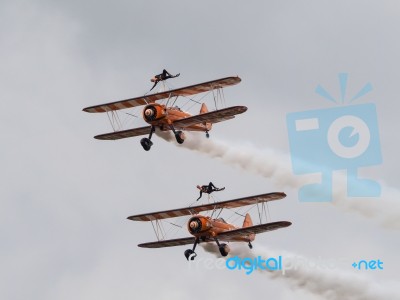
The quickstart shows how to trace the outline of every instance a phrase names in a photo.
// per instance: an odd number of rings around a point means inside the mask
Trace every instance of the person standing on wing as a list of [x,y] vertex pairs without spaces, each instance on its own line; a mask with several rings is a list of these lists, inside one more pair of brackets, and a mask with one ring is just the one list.
[[168,71],[164,69],[162,73],[154,76],[150,81],[155,83],[154,84],[153,87],[149,90],[151,91],[158,83],[158,82],[166,80],[166,79],[178,77],[181,74],[179,73],[175,75],[171,75]]
[[208,185],[203,185],[201,186],[197,185],[197,187],[200,191],[200,195],[198,199],[195,201],[197,201],[202,197],[202,193],[205,193],[210,194],[215,191],[220,191],[225,189],[225,187],[221,188],[217,188],[211,181]]

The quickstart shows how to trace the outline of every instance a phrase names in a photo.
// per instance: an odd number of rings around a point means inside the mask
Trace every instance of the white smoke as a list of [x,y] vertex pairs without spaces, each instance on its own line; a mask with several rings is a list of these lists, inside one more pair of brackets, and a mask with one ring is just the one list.
[[[236,245],[227,258],[234,256],[238,256],[242,258],[250,258],[255,259],[259,256],[264,259],[269,258],[276,258],[282,255],[282,270],[269,271],[265,270],[258,270],[258,274],[262,274],[270,278],[284,281],[294,289],[300,289],[308,292],[328,300],[385,300],[389,299],[394,300],[400,300],[400,293],[394,284],[386,283],[385,284],[379,283],[358,273],[340,270],[334,265],[328,268],[302,256],[286,252],[284,253],[257,246],[252,251],[243,245]],[[202,247],[208,252],[214,253],[217,257],[221,257],[216,246],[207,244]],[[246,271],[236,269],[236,271]]]
[[[204,154],[228,164],[273,180],[278,187],[288,187],[297,189],[308,183],[311,183],[310,178],[305,179],[308,176],[294,176],[291,170],[290,162],[290,158],[286,155],[278,153],[270,149],[257,149],[253,146],[233,145],[211,139],[205,139],[203,135],[190,134],[186,132],[186,141],[180,146]],[[385,227],[390,228],[400,229],[400,193],[397,189],[388,187],[381,183],[382,190],[382,194],[379,199],[365,198],[348,199],[346,195],[346,181],[343,175],[334,183],[332,204],[346,211],[357,213],[365,217],[373,219]],[[176,143],[173,135],[169,132],[157,132],[156,134],[168,141]]]

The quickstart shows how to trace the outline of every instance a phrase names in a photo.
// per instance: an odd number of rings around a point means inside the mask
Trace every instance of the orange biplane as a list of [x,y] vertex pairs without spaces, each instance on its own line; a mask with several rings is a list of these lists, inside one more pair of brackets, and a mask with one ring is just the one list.
[[[228,209],[251,205],[263,205],[267,202],[281,199],[287,196],[285,193],[269,193],[260,195],[246,197],[233,200],[212,203],[210,204],[156,212],[131,216],[127,218],[134,221],[151,221],[157,235],[158,241],[140,244],[137,246],[147,248],[157,248],[177,246],[182,245],[193,244],[192,249],[187,249],[184,253],[187,260],[193,260],[197,254],[194,252],[197,244],[204,242],[215,242],[217,245],[222,256],[227,256],[230,250],[229,246],[225,243],[220,243],[221,241],[226,242],[246,242],[251,250],[252,246],[251,242],[255,240],[255,235],[260,233],[290,226],[292,222],[284,221],[274,222],[257,225],[253,225],[250,215],[246,214],[242,227],[237,227],[228,223],[222,218],[213,218],[213,213],[220,208],[219,216],[223,208]],[[157,233],[156,229],[162,226],[158,223],[163,219],[180,217],[190,215],[191,216],[187,223],[187,228],[192,237],[165,240]],[[199,215],[199,213],[205,211],[214,211],[210,216]]]
[[[149,135],[148,138],[141,138],[141,144],[145,151],[149,151],[152,145],[151,137],[157,128],[163,131],[167,131],[172,130],[178,143],[183,144],[185,136],[182,130],[193,131],[204,131],[209,138],[209,132],[212,128],[212,124],[234,118],[235,115],[240,114],[246,111],[248,107],[242,106],[234,106],[209,112],[205,103],[202,103],[199,114],[193,116],[186,112],[175,106],[168,106],[170,99],[174,104],[179,96],[188,96],[210,91],[217,94],[225,87],[237,84],[242,80],[238,77],[228,77],[203,83],[185,87],[152,94],[105,104],[84,108],[83,111],[93,113],[113,112],[118,110],[140,106],[144,106],[142,113],[143,118],[150,126],[112,132],[95,136],[96,139],[105,140],[113,140],[144,135]],[[166,104],[155,103],[163,99],[167,99]]]

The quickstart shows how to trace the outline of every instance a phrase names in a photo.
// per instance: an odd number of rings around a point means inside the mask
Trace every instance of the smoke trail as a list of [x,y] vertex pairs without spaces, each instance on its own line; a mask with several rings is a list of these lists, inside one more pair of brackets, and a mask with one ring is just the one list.
[[[389,299],[396,300],[400,300],[400,294],[397,290],[395,285],[387,284],[383,285],[359,274],[336,269],[336,265],[330,269],[323,265],[319,265],[306,257],[286,252],[284,253],[265,248],[256,247],[252,251],[243,245],[236,245],[227,258],[234,256],[238,256],[242,258],[256,258],[259,256],[264,259],[271,257],[275,258],[282,254],[283,268],[286,268],[285,273],[279,270],[273,271],[259,270],[258,274],[262,274],[271,278],[281,280],[285,282],[295,289],[301,289],[329,300],[384,300]],[[216,247],[212,247],[207,244],[202,247],[207,251],[215,253],[218,258],[220,255]],[[244,270],[235,270],[238,271],[244,272]]]
[[[220,160],[225,163],[262,176],[273,180],[278,187],[288,187],[297,189],[310,182],[310,178],[306,179],[301,176],[294,176],[291,171],[290,158],[286,155],[281,154],[269,149],[260,150],[250,146],[233,146],[223,142],[204,138],[194,134],[184,133],[188,136],[184,143],[180,146],[209,156]],[[343,210],[357,213],[365,217],[373,219],[385,227],[390,228],[400,229],[400,193],[399,191],[381,184],[382,188],[382,194],[379,199],[363,198],[351,199],[347,199],[346,181],[343,175],[338,181],[334,187],[333,194],[334,199],[331,203]],[[173,135],[169,132],[157,132],[156,134],[168,141],[176,143]]]

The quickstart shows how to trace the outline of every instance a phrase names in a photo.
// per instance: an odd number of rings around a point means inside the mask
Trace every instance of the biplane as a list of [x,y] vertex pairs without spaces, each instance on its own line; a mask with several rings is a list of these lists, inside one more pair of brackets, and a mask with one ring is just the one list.
[[[138,247],[149,248],[157,248],[178,246],[182,245],[193,244],[192,249],[187,249],[184,253],[187,260],[193,260],[197,255],[195,252],[196,246],[200,243],[216,242],[221,256],[227,256],[231,248],[225,242],[244,242],[248,243],[249,248],[252,249],[252,242],[257,234],[290,226],[291,222],[285,221],[271,222],[258,225],[253,225],[252,219],[248,213],[245,215],[242,227],[238,227],[228,223],[224,219],[219,217],[222,209],[230,209],[253,205],[263,205],[267,202],[284,198],[287,194],[277,192],[252,196],[220,202],[209,203],[209,204],[143,214],[131,216],[127,219],[135,221],[150,221],[156,233],[158,241],[139,244]],[[165,239],[157,233],[156,228],[160,228],[159,222],[164,219],[180,217],[183,216],[191,216],[187,223],[187,229],[192,236],[183,238],[173,239]],[[213,211],[209,217],[198,213],[205,211]],[[217,217],[213,219],[213,215],[218,209],[220,211]]]
[[[239,77],[228,77],[181,88],[180,88],[109,103],[84,108],[83,111],[91,113],[107,113],[129,108],[140,106],[144,106],[142,113],[143,120],[150,125],[147,126],[97,135],[94,138],[102,140],[114,140],[137,136],[148,135],[146,138],[142,138],[140,142],[145,151],[149,151],[153,143],[151,140],[152,136],[156,129],[163,131],[167,131],[171,130],[174,133],[176,141],[180,144],[184,143],[185,137],[184,130],[205,132],[207,138],[213,124],[234,118],[238,114],[244,113],[248,108],[244,106],[233,106],[213,111],[209,111],[205,103],[202,104],[198,115],[192,115],[187,112],[183,111],[178,107],[174,105],[179,96],[185,97],[197,94],[211,91],[217,95],[221,94],[220,91],[225,87],[238,84],[241,80]],[[167,99],[166,104],[157,103],[157,101]],[[172,105],[168,105],[171,101]]]

